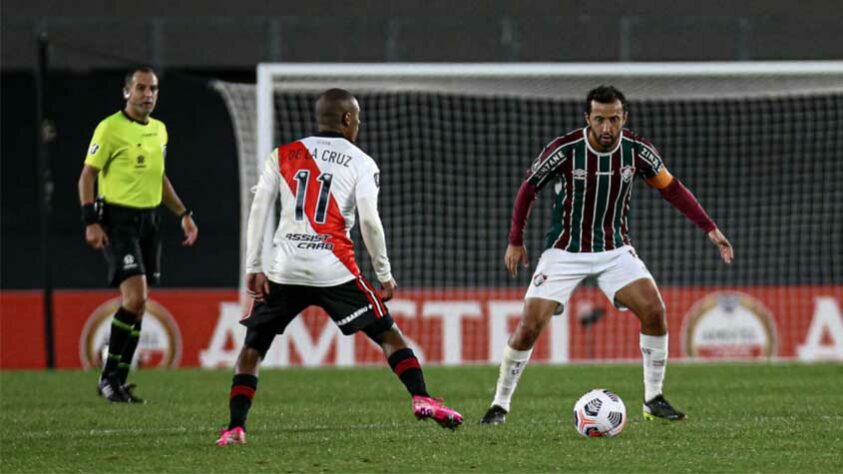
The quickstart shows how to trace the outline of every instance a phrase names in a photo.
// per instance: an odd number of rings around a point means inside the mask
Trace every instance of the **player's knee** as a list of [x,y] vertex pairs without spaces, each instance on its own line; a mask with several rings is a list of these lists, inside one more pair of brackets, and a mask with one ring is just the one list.
[[522,320],[519,324],[512,336],[510,342],[510,346],[518,350],[521,350],[531,348],[540,335],[544,326],[537,321],[529,320]]
[[141,319],[145,311],[146,304],[147,300],[143,295],[129,295],[123,299],[122,304],[123,307],[131,312],[136,315],[137,319]]
[[666,315],[666,310],[665,306],[661,300],[655,300],[645,305],[644,311],[647,316],[647,319],[654,322],[664,322]]
[[363,332],[372,340],[377,344],[381,346],[388,344],[392,346],[403,346],[405,345],[403,337],[393,322],[390,320],[381,319],[363,329]]
[[663,334],[666,330],[666,310],[665,306],[661,300],[654,300],[656,301],[649,302],[640,309],[640,314],[639,316],[646,333],[651,334]]

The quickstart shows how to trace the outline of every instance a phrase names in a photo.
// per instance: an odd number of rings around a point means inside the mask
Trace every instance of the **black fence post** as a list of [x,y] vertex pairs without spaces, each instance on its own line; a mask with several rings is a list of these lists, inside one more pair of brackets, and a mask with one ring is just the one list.
[[38,181],[40,225],[40,239],[43,279],[43,294],[46,365],[48,369],[55,369],[55,357],[53,319],[53,289],[51,265],[52,256],[50,249],[50,226],[51,222],[53,185],[48,146],[54,135],[53,125],[45,116],[45,108],[47,92],[47,74],[49,63],[48,51],[49,43],[46,31],[39,31],[37,38],[37,58],[35,74],[36,84],[36,124],[37,140],[36,147],[38,159]]

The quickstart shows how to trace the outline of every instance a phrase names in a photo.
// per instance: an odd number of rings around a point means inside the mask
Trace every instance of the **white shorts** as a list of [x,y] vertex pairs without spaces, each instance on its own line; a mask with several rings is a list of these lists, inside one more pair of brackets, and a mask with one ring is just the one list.
[[644,278],[653,280],[652,276],[631,246],[623,246],[610,251],[589,253],[573,253],[554,248],[548,249],[542,254],[526,294],[524,298],[539,298],[557,301],[563,305],[567,303],[573,291],[582,280],[590,276],[596,276],[599,287],[613,305],[615,295],[620,289],[637,280]]

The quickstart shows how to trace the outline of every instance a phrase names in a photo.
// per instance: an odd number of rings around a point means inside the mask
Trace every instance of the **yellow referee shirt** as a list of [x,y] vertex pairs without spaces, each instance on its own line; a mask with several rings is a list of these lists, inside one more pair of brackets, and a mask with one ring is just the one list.
[[89,147],[85,164],[99,169],[98,182],[98,194],[103,197],[107,203],[136,208],[152,208],[161,204],[166,151],[168,136],[164,122],[150,118],[148,123],[143,124],[133,120],[121,110],[101,121],[95,131]]

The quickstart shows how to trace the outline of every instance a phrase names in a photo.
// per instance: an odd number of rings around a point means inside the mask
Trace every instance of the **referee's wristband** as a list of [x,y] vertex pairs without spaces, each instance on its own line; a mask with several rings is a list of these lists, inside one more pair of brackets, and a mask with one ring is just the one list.
[[182,219],[187,216],[193,217],[193,211],[189,209],[185,209],[180,215],[179,213],[179,218]]
[[96,209],[95,204],[91,203],[82,205],[82,218],[83,222],[86,226],[94,224],[99,223],[99,218],[98,213]]

